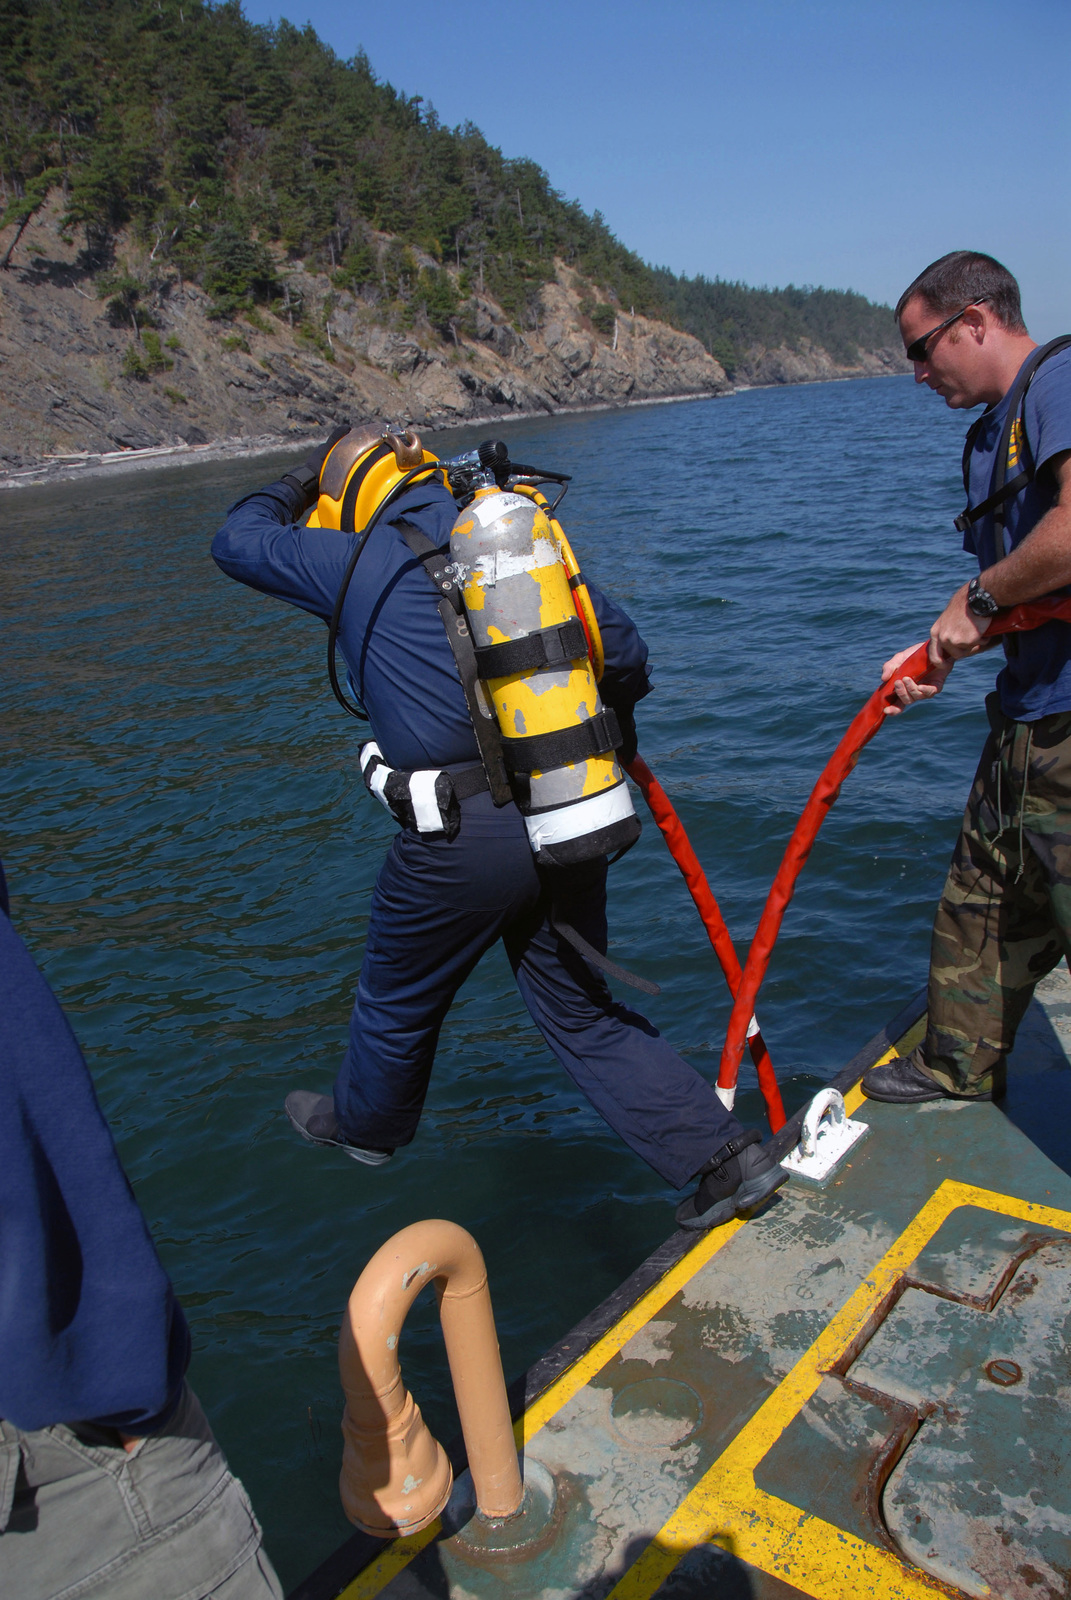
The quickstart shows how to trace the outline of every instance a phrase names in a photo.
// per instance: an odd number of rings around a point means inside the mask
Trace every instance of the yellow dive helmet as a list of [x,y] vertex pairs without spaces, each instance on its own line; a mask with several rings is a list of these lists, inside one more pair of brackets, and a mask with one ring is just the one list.
[[308,521],[308,526],[335,529],[352,533],[363,529],[376,510],[406,474],[423,463],[434,468],[438,459],[423,448],[419,435],[410,429],[400,433],[383,424],[366,424],[353,429],[335,444],[326,459],[321,473],[318,502]]

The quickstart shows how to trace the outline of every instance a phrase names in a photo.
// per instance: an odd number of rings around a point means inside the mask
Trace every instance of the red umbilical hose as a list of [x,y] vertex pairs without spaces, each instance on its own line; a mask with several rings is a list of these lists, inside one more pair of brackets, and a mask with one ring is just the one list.
[[[895,699],[895,678],[923,679],[930,666],[927,642],[920,645],[900,666],[893,680],[880,686],[853,719],[817,782],[787,846],[769,894],[746,961],[735,999],[720,1064],[718,1087],[727,1090],[735,1085],[751,1015],[788,905],[819,830],[864,747],[883,725],[885,707]],[[1016,606],[992,619],[986,637],[1032,629],[1052,620],[1071,621],[1071,599]]]
[[[731,996],[736,997],[742,977],[742,969],[733,943],[714,895],[680,819],[663,788],[641,757],[637,755],[625,768],[638,785],[673,858],[683,876],[706,930],[726,980]],[[775,1133],[786,1121],[778,1085],[768,1051],[756,1024],[747,1041],[754,1060],[771,1130]]]

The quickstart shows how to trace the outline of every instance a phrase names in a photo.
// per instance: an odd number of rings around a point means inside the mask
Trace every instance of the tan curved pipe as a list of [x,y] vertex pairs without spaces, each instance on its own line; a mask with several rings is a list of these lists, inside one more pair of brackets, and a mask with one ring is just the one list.
[[366,1533],[389,1538],[419,1530],[433,1521],[447,1504],[453,1472],[440,1444],[435,1440],[403,1383],[398,1354],[400,1335],[410,1306],[428,1282],[435,1281],[445,1344],[479,1512],[489,1519],[504,1520],[519,1510],[523,1492],[483,1256],[471,1235],[450,1221],[432,1220],[411,1225],[390,1239],[368,1263],[352,1291],[339,1338],[339,1367],[346,1403],[342,1426],[345,1443],[339,1491],[346,1516]]

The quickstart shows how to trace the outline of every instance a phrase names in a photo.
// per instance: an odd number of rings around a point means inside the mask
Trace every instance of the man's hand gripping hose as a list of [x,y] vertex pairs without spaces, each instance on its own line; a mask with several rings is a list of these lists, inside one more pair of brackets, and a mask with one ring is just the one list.
[[[734,1089],[755,1004],[788,904],[821,826],[861,752],[883,724],[888,710],[902,700],[895,687],[906,680],[938,690],[951,668],[943,662],[933,665],[928,640],[898,661],[895,671],[872,695],[853,719],[819,778],[787,846],[756,930],[736,993],[719,1070],[718,1092]],[[1071,599],[1022,604],[994,615],[984,636],[988,638],[1009,632],[1028,631],[1054,619],[1071,623]]]

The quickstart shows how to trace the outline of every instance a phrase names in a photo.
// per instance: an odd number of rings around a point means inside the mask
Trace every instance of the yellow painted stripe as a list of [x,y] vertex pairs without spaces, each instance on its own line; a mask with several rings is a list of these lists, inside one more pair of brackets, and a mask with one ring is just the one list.
[[[702,1236],[694,1247],[626,1312],[622,1318],[550,1386],[513,1426],[519,1448],[528,1442],[629,1342],[744,1225],[743,1219],[737,1219]],[[337,1600],[373,1600],[442,1530],[438,1521],[419,1533],[391,1542],[378,1557],[342,1591]],[[846,1111],[850,1116],[864,1100],[858,1085],[845,1098]],[[897,1054],[894,1047],[879,1059],[883,1062]]]
[[[653,1318],[744,1225],[742,1218],[736,1220],[703,1236],[692,1250],[650,1290],[594,1345],[537,1399],[515,1426],[518,1445],[529,1442],[548,1420],[567,1404],[646,1323]],[[846,1114],[851,1115],[863,1104],[865,1097],[857,1084],[845,1097]],[[882,1064],[898,1054],[893,1045],[873,1065]]]
[[437,1519],[418,1533],[385,1543],[383,1553],[375,1558],[338,1596],[336,1600],[369,1600],[380,1593],[442,1530],[441,1520]]
[[[526,1443],[605,1366],[608,1361],[745,1225],[740,1218],[701,1236],[696,1245],[619,1320],[615,1325],[553,1383],[513,1426],[518,1447]],[[442,1530],[438,1520],[420,1533],[394,1541],[340,1593],[338,1600],[373,1600]]]
[[[850,1117],[864,1104],[866,1098],[859,1083],[858,1083],[844,1095],[845,1113]],[[894,1058],[899,1053],[897,1046],[892,1046],[871,1065],[875,1066],[880,1065]]]
[[871,1597],[875,1600],[914,1600],[947,1592],[946,1588],[892,1554],[757,1488],[754,1470],[817,1389],[828,1371],[881,1314],[884,1303],[900,1277],[955,1209],[973,1206],[1071,1232],[1071,1214],[953,1181],[945,1181],[924,1206],[784,1380],[696,1485],[611,1593],[609,1600],[649,1600],[684,1556],[697,1545],[714,1542],[754,1566],[818,1600],[843,1600],[847,1596]]
[[850,1118],[865,1102],[865,1096],[858,1084],[844,1095],[845,1113]]
[[637,1332],[645,1326],[745,1224],[741,1218],[702,1235],[696,1245],[625,1313],[623,1317],[541,1395],[514,1426],[518,1445],[529,1442],[548,1420],[575,1396]]

